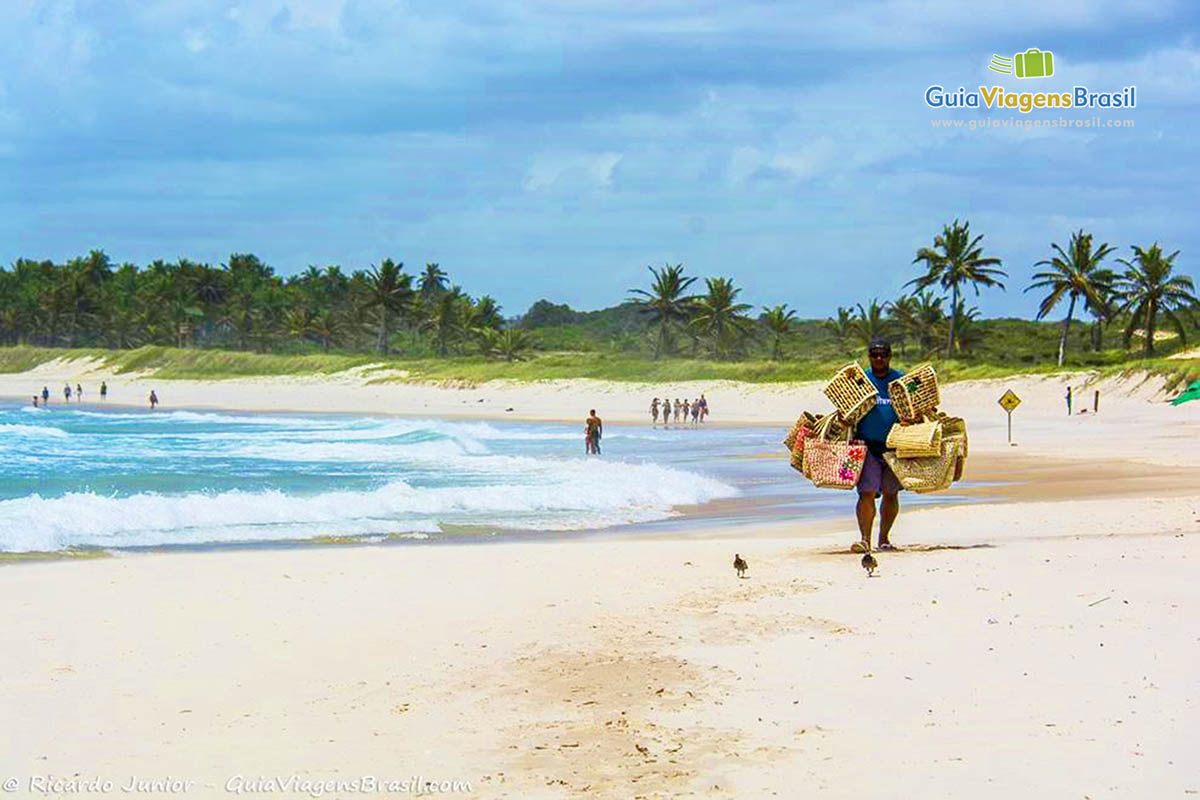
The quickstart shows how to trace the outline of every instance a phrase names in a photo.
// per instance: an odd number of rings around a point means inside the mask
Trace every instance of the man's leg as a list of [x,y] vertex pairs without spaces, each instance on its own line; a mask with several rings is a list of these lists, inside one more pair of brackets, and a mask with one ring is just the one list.
[[[881,547],[889,542],[890,531],[899,511],[898,492],[885,492],[882,497],[880,512],[880,528],[879,543]],[[870,536],[870,528],[868,527],[866,536]]]
[[868,551],[870,547],[871,535],[876,513],[875,502],[876,494],[872,492],[861,492],[856,507],[856,515],[862,541]]

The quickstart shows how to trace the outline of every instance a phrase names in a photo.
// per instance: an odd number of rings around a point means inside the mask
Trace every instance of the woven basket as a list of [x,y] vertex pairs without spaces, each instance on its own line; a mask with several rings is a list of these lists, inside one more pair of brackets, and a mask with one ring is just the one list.
[[916,367],[900,378],[891,382],[887,388],[897,415],[902,422],[909,423],[919,422],[926,414],[934,412],[940,401],[940,395],[936,374],[931,364],[923,364]]
[[943,440],[941,454],[932,457],[902,458],[892,452],[884,452],[884,459],[904,488],[919,493],[925,493],[943,490],[949,487],[953,481],[960,455],[958,443]]
[[888,434],[886,442],[888,448],[895,449],[900,458],[925,457],[940,456],[943,437],[943,425],[939,420],[906,425],[893,425]]
[[804,446],[803,463],[805,474],[809,476],[815,486],[819,488],[853,489],[858,483],[866,456],[866,446],[860,441],[849,441],[849,428],[843,433],[831,434],[839,426],[832,414],[823,419],[814,436],[806,441]]
[[965,458],[968,454],[968,442],[966,425],[963,418],[953,417],[943,413],[938,413],[933,417],[942,424],[943,436],[943,441],[958,441],[961,457]]
[[852,363],[840,369],[824,387],[823,392],[837,408],[846,422],[851,425],[857,424],[875,406],[879,392],[858,363]]
[[815,426],[816,420],[815,416],[804,410],[785,438],[782,443],[784,447],[790,451],[794,450],[797,439],[800,435],[802,428],[807,427],[811,429]]

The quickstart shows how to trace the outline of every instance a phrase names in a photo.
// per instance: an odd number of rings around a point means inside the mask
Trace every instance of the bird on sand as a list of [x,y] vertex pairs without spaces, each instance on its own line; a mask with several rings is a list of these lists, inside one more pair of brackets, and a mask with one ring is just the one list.
[[745,577],[744,573],[748,570],[748,564],[740,555],[735,553],[735,557],[732,564],[737,572],[737,577],[741,578]]
[[870,552],[868,552],[863,555],[861,562],[862,567],[867,571],[868,577],[872,577],[874,571],[878,565],[876,560]]

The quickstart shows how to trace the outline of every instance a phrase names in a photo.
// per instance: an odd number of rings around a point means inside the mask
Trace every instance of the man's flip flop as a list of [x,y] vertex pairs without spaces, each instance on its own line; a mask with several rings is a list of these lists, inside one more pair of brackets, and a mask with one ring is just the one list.
[[889,542],[887,543],[882,543],[876,548],[880,551],[896,551],[897,547]]
[[866,544],[860,540],[855,542],[851,545],[850,550],[853,553],[859,554],[868,552],[868,548]]

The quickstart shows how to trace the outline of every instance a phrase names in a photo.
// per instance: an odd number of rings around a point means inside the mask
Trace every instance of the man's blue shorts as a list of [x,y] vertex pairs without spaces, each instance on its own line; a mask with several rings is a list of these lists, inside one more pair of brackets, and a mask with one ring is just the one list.
[[898,493],[903,488],[894,473],[881,457],[875,455],[868,450],[857,487],[858,493],[891,494]]

